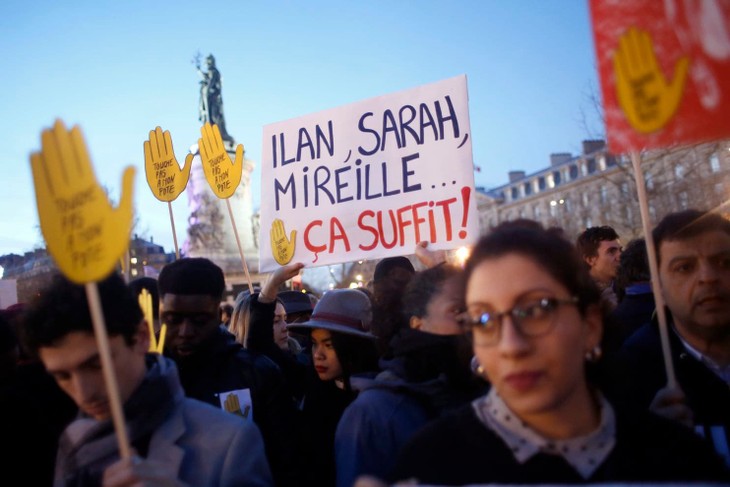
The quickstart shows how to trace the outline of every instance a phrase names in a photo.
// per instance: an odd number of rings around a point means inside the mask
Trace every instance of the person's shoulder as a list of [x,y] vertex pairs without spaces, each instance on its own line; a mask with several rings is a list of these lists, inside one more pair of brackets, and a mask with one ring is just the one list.
[[182,402],[180,409],[185,419],[186,428],[190,430],[194,429],[200,433],[213,436],[232,436],[243,433],[244,434],[257,435],[258,431],[256,425],[250,421],[244,420],[239,416],[223,410],[205,402],[196,399],[185,397]]
[[459,442],[466,436],[470,437],[474,434],[487,429],[476,416],[472,404],[470,403],[457,408],[430,422],[423,427],[412,439],[413,443],[427,442],[451,443],[452,441]]
[[618,449],[635,460],[640,457],[645,465],[654,464],[657,468],[672,472],[679,478],[715,479],[730,480],[730,472],[726,468],[723,461],[706,441],[684,425],[644,410],[617,408],[616,413],[617,432],[616,437]]
[[651,322],[642,325],[633,333],[629,336],[618,350],[616,354],[618,360],[628,360],[632,358],[636,360],[645,360],[648,354],[654,354],[661,353],[661,342],[658,327],[655,323]]

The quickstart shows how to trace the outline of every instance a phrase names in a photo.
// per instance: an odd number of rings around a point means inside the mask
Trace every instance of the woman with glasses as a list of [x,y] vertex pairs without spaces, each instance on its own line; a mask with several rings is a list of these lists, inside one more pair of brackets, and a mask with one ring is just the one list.
[[492,385],[489,393],[458,412],[424,428],[401,451],[394,480],[413,479],[425,484],[456,485],[479,483],[575,483],[628,481],[727,480],[727,470],[710,449],[688,430],[645,412],[625,412],[615,409],[592,380],[588,370],[601,356],[602,319],[599,293],[571,244],[555,233],[534,225],[507,224],[493,230],[476,245],[465,269],[465,291],[466,311],[463,320],[472,338],[479,371]]

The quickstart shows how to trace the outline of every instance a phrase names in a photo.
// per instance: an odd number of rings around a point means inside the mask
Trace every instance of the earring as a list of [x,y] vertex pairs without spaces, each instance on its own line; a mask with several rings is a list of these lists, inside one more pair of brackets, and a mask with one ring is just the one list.
[[591,350],[585,353],[585,357],[586,361],[594,363],[598,361],[602,356],[602,350],[599,344]]
[[484,369],[475,356],[473,356],[471,360],[471,371],[477,375],[484,377]]

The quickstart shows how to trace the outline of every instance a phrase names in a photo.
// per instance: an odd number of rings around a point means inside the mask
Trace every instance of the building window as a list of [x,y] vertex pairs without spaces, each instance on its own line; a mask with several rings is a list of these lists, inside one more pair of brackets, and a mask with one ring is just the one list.
[[517,187],[512,187],[511,190],[511,199],[513,200],[517,200],[519,197],[519,191]]
[[586,161],[587,162],[586,166],[588,175],[593,173],[596,172],[597,167],[595,159],[591,158]]
[[627,182],[623,182],[620,187],[622,197],[628,197],[629,195],[629,189],[628,184]]
[[633,212],[631,206],[627,205],[626,204],[625,209],[627,223],[631,226],[632,226],[634,222],[633,219]]
[[532,186],[530,182],[526,182],[523,186],[525,195],[531,195],[532,193]]
[[559,185],[561,182],[561,174],[559,171],[555,171],[552,175],[553,179],[555,185]]
[[583,192],[585,193],[582,193],[582,199],[583,205],[584,207],[588,207],[589,203],[589,196],[587,192]]
[[542,176],[538,178],[538,190],[540,191],[545,190],[546,186],[546,181],[545,177],[542,177]]
[[654,189],[654,185],[652,173],[646,172],[644,175],[646,190],[650,190]]
[[592,219],[589,217],[587,217],[585,221],[585,227],[587,228],[591,228],[593,226],[592,223]]
[[600,189],[600,203],[603,205],[607,203],[607,187],[603,184]]
[[684,191],[679,193],[679,197],[680,207],[682,210],[686,210],[688,208],[689,204],[688,196],[687,192]]
[[710,157],[709,161],[711,170],[714,174],[715,173],[720,171],[720,164],[719,157],[717,153],[713,153]]
[[534,215],[535,219],[537,219],[541,218],[541,208],[539,204],[536,204],[534,208]]
[[656,211],[655,207],[651,204],[649,204],[649,211],[650,219],[652,222],[656,222],[657,221],[656,216]]
[[569,169],[569,174],[570,180],[572,180],[577,179],[578,175],[578,167],[575,165],[571,165]]
[[685,170],[684,166],[680,163],[679,163],[675,166],[674,171],[676,179],[677,178],[683,178],[685,174]]
[[568,212],[572,211],[571,202],[571,200],[570,199],[566,199],[565,202],[565,208],[567,212]]

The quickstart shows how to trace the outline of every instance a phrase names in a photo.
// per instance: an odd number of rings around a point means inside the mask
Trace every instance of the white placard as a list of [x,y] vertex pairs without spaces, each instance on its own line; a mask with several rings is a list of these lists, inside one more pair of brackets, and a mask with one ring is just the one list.
[[428,241],[433,250],[452,249],[473,243],[478,237],[478,218],[474,196],[474,179],[466,75],[265,126],[263,136],[260,243],[260,270],[267,273],[288,262],[302,262],[309,267],[413,253],[418,241]]

